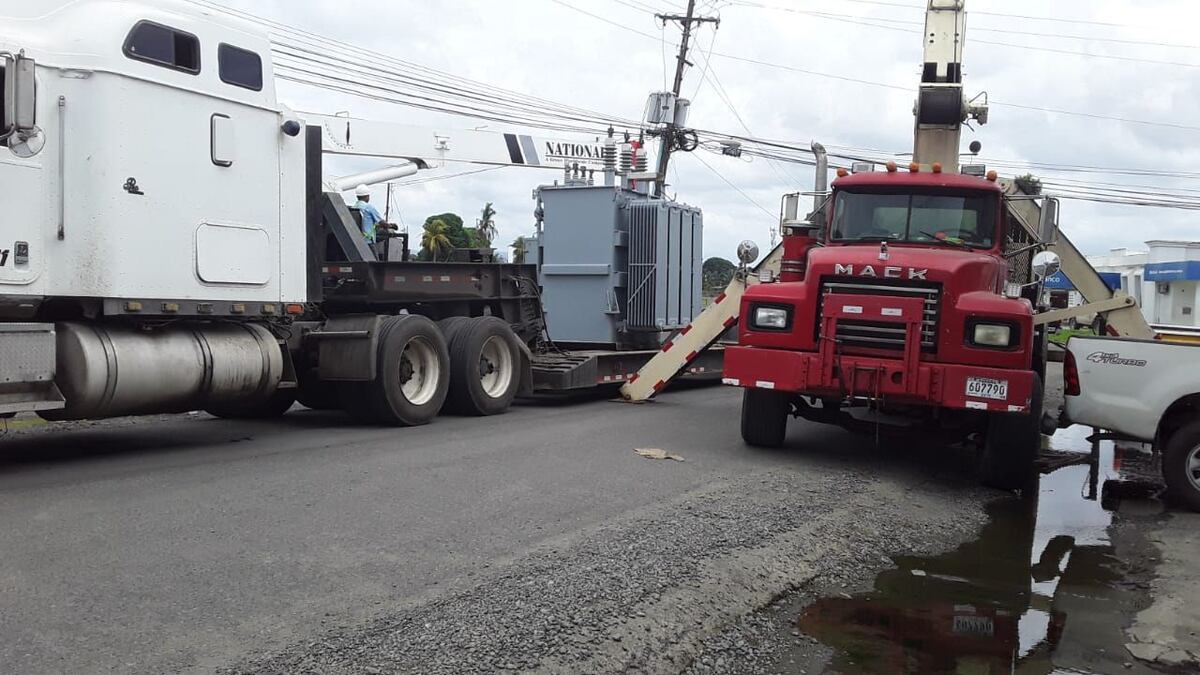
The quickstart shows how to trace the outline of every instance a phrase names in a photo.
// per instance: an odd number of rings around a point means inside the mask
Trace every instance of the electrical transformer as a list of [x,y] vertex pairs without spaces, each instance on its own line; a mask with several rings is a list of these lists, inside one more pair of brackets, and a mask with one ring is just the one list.
[[666,335],[689,324],[701,310],[703,224],[701,210],[684,204],[653,198],[635,190],[617,186],[599,186],[577,181],[560,186],[549,186],[538,189],[540,224],[536,245],[547,325],[551,339],[560,344],[633,349],[658,347]]

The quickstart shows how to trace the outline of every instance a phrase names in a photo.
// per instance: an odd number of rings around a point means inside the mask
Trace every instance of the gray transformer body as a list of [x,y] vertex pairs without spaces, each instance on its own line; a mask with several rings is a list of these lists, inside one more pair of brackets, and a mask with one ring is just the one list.
[[701,210],[617,186],[572,185],[539,188],[544,217],[536,248],[549,336],[557,343],[634,349],[657,347],[666,335],[687,325],[701,310],[703,224]]

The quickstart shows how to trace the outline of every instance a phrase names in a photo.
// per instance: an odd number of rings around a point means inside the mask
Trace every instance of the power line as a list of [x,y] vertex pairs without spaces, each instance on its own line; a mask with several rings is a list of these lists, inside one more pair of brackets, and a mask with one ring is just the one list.
[[[985,32],[1060,39],[1130,45],[1185,49],[1200,49],[1200,45],[1192,44],[1168,43],[1151,41],[1070,34],[1053,33],[973,26],[971,32]],[[732,5],[793,13],[831,19],[846,19],[869,20],[892,24],[915,26],[919,29],[923,29],[923,22],[882,17],[864,17],[856,15],[825,11],[800,9],[795,7],[787,7],[765,4],[748,0],[729,0]],[[985,12],[971,11],[970,14],[989,14]],[[1019,46],[1005,43],[994,43],[1009,46]],[[1195,64],[1173,64],[1177,65],[1197,65]]]
[[[1032,45],[1016,44],[976,38],[972,38],[970,42],[1027,50],[1031,50],[1093,58],[1098,58],[1158,65],[1166,65],[1193,68],[1200,68],[1200,64],[1194,63],[1161,60],[1112,54],[1092,53]],[[900,27],[902,25],[924,26],[920,23],[886,18],[864,17],[826,12],[788,8],[781,8],[785,11],[821,18],[826,20],[911,34],[922,33],[923,29],[911,29]],[[739,2],[741,6],[771,9],[781,9],[755,3]],[[988,29],[974,29],[984,31]]]
[[693,157],[729,186],[741,195],[742,197],[762,211],[773,221],[778,215],[768,210],[751,197],[739,187],[733,183],[709,164],[699,155],[695,153],[691,153],[692,158]]
[[583,9],[569,4],[561,0],[549,0],[549,1],[561,6],[572,10],[621,29],[658,41],[659,37],[650,34],[636,29]]
[[[493,106],[499,102],[528,111],[553,112],[557,118],[570,120],[587,119],[598,120],[602,123],[637,127],[640,123],[627,120],[613,119],[596,112],[478,82],[385,55],[366,53],[358,46],[335,40],[245,12],[228,8],[208,0],[188,0],[194,4],[223,12],[262,26],[272,35],[274,51],[283,46],[302,53],[290,55],[305,58],[321,57],[365,66],[370,69],[385,70],[397,77],[404,77],[408,83],[435,91],[459,96],[470,93],[475,99]],[[406,71],[423,74],[409,76]]]
[[[1118,28],[1135,27],[1125,24],[1075,18],[1063,18],[996,12],[972,10],[972,14],[980,16],[991,16],[1001,18],[1060,23],[1075,25],[1091,25],[1112,28]],[[917,11],[925,11],[923,6],[897,2],[890,2],[883,0],[841,0],[844,2],[856,4],[896,8]]]
[[[1200,126],[1145,120],[1116,116],[1065,110],[992,100],[991,105],[1094,119],[1149,126],[1196,131],[1200,131]],[[712,51],[709,55],[722,58],[829,79],[894,90],[911,91],[911,87],[890,84],[853,77],[817,71],[765,61],[748,57]],[[618,28],[658,40],[650,35],[566,4],[559,0],[549,0],[601,20]],[[1086,54],[1072,52],[1077,55],[1090,56]]]
[[479,174],[512,167],[505,165],[503,166],[490,166],[479,169],[448,174],[431,176],[414,180],[398,182],[394,182],[393,185],[400,187],[420,184]]

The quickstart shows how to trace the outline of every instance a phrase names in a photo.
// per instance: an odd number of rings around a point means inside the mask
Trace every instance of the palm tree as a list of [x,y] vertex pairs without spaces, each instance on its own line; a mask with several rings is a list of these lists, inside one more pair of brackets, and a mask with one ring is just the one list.
[[449,227],[442,219],[436,219],[428,222],[424,225],[421,242],[422,249],[427,252],[432,260],[436,261],[441,253],[448,256],[453,246],[447,234]]
[[510,245],[513,251],[513,264],[524,264],[527,252],[527,245],[526,238],[522,236],[518,236]]
[[496,213],[492,202],[487,202],[481,212],[481,216],[477,224],[477,231],[485,246],[490,246],[497,233],[496,225],[494,219]]

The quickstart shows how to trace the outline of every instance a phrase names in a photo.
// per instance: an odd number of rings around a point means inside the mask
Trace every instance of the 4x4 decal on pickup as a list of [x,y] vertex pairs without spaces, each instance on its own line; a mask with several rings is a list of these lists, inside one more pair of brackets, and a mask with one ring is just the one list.
[[1148,360],[1122,358],[1119,353],[1098,352],[1094,352],[1087,357],[1088,362],[1101,364],[1125,366],[1143,367],[1148,364]]

